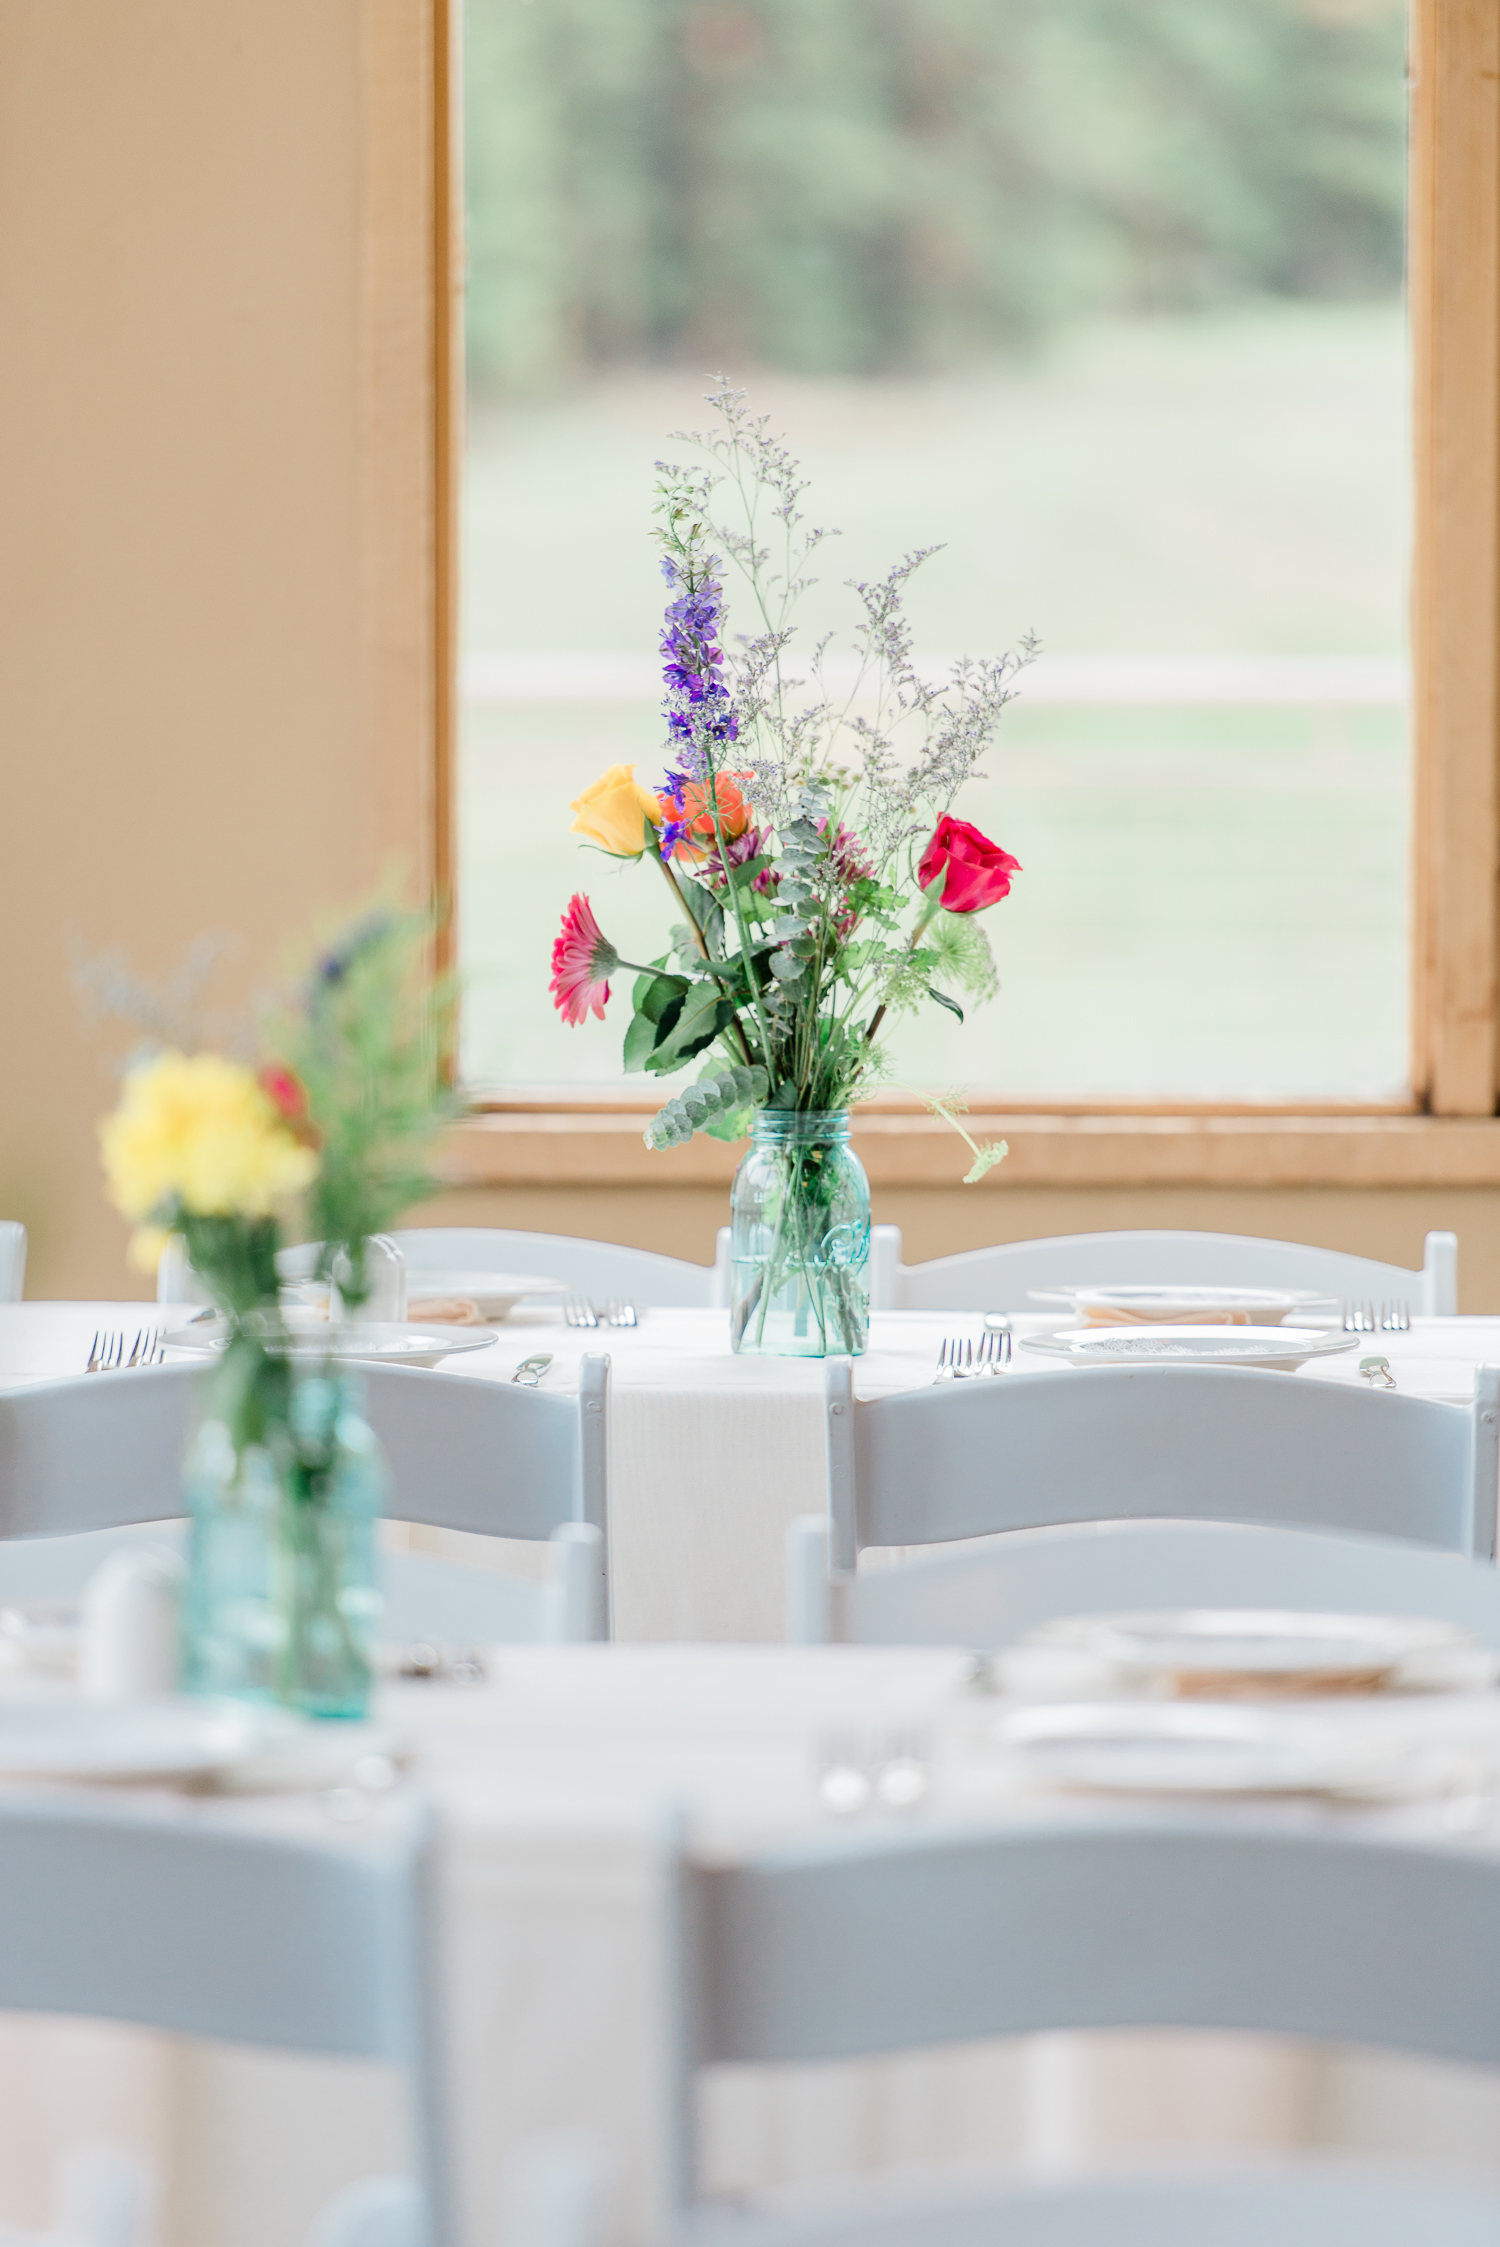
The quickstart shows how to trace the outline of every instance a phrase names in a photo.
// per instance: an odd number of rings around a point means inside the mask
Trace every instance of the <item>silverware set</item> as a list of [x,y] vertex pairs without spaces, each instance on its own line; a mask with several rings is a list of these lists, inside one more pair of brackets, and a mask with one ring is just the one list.
[[147,1367],[163,1363],[167,1346],[162,1329],[153,1327],[139,1330],[130,1342],[125,1330],[100,1330],[93,1338],[86,1368],[88,1373]]
[[1342,1305],[1342,1331],[1349,1333],[1404,1333],[1410,1330],[1411,1321],[1408,1307],[1402,1302],[1384,1301],[1377,1304],[1372,1301],[1358,1302],[1345,1301]]
[[1012,1338],[1008,1328],[997,1330],[988,1326],[976,1341],[971,1338],[948,1337],[942,1341],[935,1380],[940,1381],[999,1375],[1011,1362]]
[[564,1321],[570,1328],[591,1330],[603,1327],[626,1329],[638,1327],[639,1321],[637,1307],[627,1301],[611,1300],[599,1305],[588,1299],[568,1296],[563,1305]]

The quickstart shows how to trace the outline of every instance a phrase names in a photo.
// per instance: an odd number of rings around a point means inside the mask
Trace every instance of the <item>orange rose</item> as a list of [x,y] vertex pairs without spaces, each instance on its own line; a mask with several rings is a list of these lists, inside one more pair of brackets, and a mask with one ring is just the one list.
[[674,855],[692,863],[700,863],[717,849],[714,809],[726,843],[743,835],[752,822],[753,810],[736,783],[749,780],[749,774],[720,774],[714,780],[701,782],[684,781],[677,794],[663,794],[657,799],[663,816],[663,856]]

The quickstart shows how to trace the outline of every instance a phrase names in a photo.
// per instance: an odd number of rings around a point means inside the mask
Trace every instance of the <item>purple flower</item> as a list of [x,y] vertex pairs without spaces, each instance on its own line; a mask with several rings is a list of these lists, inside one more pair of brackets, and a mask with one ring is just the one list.
[[709,770],[710,750],[738,739],[738,718],[720,675],[725,657],[716,640],[724,613],[722,585],[714,575],[717,559],[708,556],[700,567],[684,568],[675,556],[667,555],[661,565],[668,584],[681,590],[667,606],[660,640],[666,696],[664,705],[669,737],[690,779],[701,780]]

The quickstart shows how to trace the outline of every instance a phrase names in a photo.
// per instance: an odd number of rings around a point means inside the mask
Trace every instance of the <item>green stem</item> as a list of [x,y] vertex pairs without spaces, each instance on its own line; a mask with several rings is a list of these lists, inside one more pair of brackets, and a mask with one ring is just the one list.
[[[709,759],[709,803],[721,864],[726,870],[729,892],[739,938],[741,962],[759,1028],[769,1084],[772,1058],[772,1044],[759,986],[755,977],[749,928],[738,886],[734,881],[730,870],[716,787],[717,771]],[[747,1046],[746,1059],[750,1059]]]
[[[688,926],[701,955],[708,964],[713,964],[703,935],[675,875],[667,862],[657,851],[654,855],[658,864],[681,907]],[[736,1016],[730,1026],[739,1042],[742,1058],[746,1066],[753,1066],[753,1059],[741,1024]],[[622,966],[632,964],[622,961]]]

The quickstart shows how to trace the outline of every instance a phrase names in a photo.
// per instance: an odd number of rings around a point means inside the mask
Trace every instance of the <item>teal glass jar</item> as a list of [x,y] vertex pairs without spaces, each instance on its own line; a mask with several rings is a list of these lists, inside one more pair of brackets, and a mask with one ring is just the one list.
[[181,1677],[184,1691],[283,1705],[318,1718],[361,1718],[367,1711],[372,1683],[374,1642],[382,1611],[378,1572],[378,1520],[385,1507],[386,1475],[378,1443],[363,1417],[356,1383],[342,1368],[291,1366],[271,1348],[251,1380],[256,1402],[247,1414],[244,1366],[221,1365],[208,1412],[189,1452],[184,1486],[191,1534],[182,1616]]
[[867,1176],[851,1146],[848,1112],[758,1110],[752,1145],[739,1166],[732,1192],[731,1259],[731,1339],[738,1353],[809,1357],[863,1354],[868,1341],[870,1205]]

